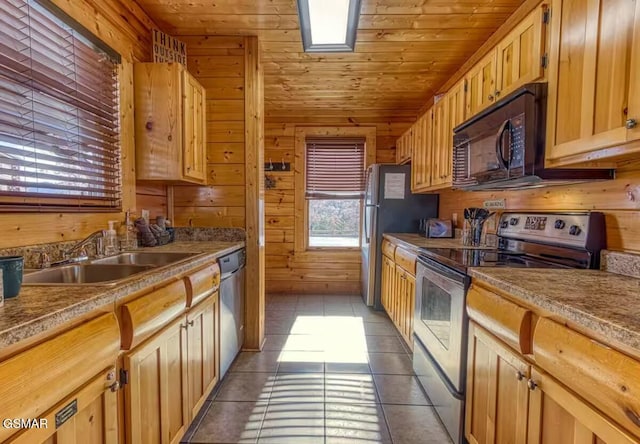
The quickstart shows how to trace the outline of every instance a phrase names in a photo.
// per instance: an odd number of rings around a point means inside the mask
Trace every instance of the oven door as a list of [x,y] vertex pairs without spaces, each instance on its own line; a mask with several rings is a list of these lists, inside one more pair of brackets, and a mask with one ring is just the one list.
[[467,329],[468,331],[465,303],[465,298],[469,280],[467,276],[429,259],[421,258],[417,265],[416,300],[414,319],[414,333],[435,361],[437,365],[447,378],[452,386],[460,393],[464,392],[464,377],[466,357]]

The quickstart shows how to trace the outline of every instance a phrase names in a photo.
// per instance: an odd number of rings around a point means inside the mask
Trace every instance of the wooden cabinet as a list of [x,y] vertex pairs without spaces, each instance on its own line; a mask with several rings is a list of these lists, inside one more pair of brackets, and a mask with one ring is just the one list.
[[189,393],[187,399],[190,418],[194,418],[205,401],[208,394],[219,380],[219,353],[220,349],[219,342],[220,338],[218,321],[219,317],[219,295],[217,292],[190,310],[187,316],[187,337],[188,355],[187,376]]
[[433,110],[429,109],[426,113],[421,116],[414,125],[415,144],[411,162],[412,192],[419,192],[428,190],[431,185],[432,169],[433,134],[432,130]]
[[466,112],[466,117],[468,118],[478,113],[495,102],[496,81],[497,73],[497,51],[494,49],[471,69],[466,75],[467,87]]
[[544,76],[545,56],[545,44],[546,24],[548,20],[547,5],[543,4],[537,8],[515,27],[496,47],[497,57],[496,89],[494,95],[497,100],[501,97],[509,94],[522,85],[540,80]]
[[411,161],[414,143],[414,138],[413,127],[411,127],[397,140],[396,147],[396,164],[404,164]]
[[471,321],[469,329],[467,386],[467,412],[465,424],[466,436],[469,443],[526,443],[529,391],[527,384],[530,374],[530,367],[525,361]]
[[630,444],[639,442],[613,422],[565,388],[550,376],[533,368],[531,372],[531,378],[529,384],[531,388],[528,417],[529,424],[527,444],[553,444],[557,443],[570,444],[595,443],[600,444]]
[[[465,423],[465,435],[471,444],[525,443],[530,444],[581,443],[637,443],[640,437],[640,426],[637,421],[640,404],[636,394],[639,389],[640,362],[610,348],[563,325],[537,314],[538,323],[530,323],[530,311],[505,298],[474,283],[468,294],[468,310],[470,319],[467,372],[467,393]],[[525,342],[521,336],[529,337],[533,328],[533,355],[520,352]]]
[[[546,155],[548,164],[552,166],[578,163],[593,160],[600,160],[625,153],[625,146],[631,151],[640,151],[640,144],[628,144],[640,138],[640,75],[640,2],[632,0],[597,0],[586,2],[567,0],[552,0],[551,17],[547,135]],[[601,151],[615,146],[618,150]]]
[[136,179],[143,181],[156,181],[164,183],[191,183],[202,184],[206,183],[206,113],[205,90],[182,65],[175,63],[136,63],[134,71],[135,95]]
[[219,379],[219,301],[217,291],[189,311],[186,315],[181,316],[160,332],[124,356],[124,368],[128,376],[125,391],[127,443],[179,443],[190,422],[195,416]]
[[[385,239],[383,243],[381,286],[381,304],[410,348],[413,348],[413,321],[415,301],[415,266],[416,256],[408,251],[401,248],[395,248],[391,250],[387,245],[394,245]],[[394,258],[388,257],[389,251],[394,251]],[[384,247],[386,241],[387,248]]]
[[185,318],[181,317],[140,346],[124,356],[124,369],[128,375],[128,382],[125,386],[126,436],[127,443],[179,443],[189,423],[189,409],[183,401],[183,394],[187,392],[187,326]]

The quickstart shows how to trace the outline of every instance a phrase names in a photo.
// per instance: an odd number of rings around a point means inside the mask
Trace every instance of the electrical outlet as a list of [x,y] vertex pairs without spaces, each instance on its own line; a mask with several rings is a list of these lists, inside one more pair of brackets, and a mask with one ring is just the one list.
[[455,228],[457,226],[458,218],[458,213],[452,213],[452,224]]

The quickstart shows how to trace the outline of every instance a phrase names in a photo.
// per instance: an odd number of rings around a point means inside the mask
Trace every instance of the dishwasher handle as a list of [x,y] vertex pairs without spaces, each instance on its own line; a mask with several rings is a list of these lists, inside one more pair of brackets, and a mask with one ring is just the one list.
[[227,280],[245,268],[244,266],[243,266],[232,271],[223,273],[221,276],[221,281]]

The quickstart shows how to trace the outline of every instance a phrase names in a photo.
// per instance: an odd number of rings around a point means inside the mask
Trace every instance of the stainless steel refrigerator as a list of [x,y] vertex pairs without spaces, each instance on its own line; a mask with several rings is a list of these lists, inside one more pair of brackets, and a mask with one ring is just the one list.
[[366,304],[378,310],[382,309],[381,300],[381,248],[383,233],[418,233],[419,219],[434,218],[438,216],[438,194],[411,194],[411,174],[409,165],[396,165],[374,164],[367,169],[366,180],[361,246],[362,264],[361,276],[362,284],[362,296]]

